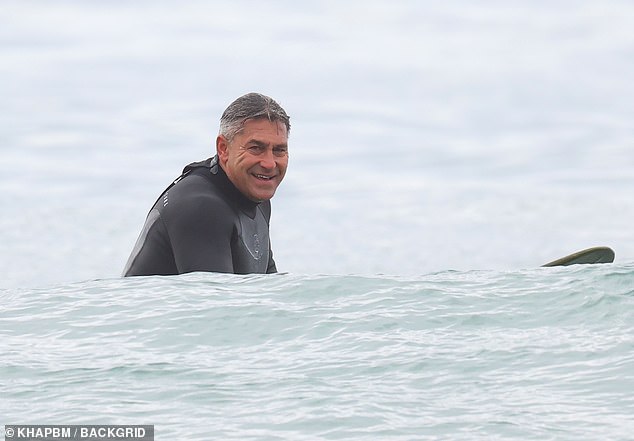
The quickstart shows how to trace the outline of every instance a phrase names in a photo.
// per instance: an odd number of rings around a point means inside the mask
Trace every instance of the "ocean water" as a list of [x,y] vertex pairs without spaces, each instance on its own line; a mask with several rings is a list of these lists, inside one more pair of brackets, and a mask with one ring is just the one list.
[[[158,1],[120,2],[1,0],[0,13],[0,424],[40,423],[155,424],[157,439],[615,439],[634,439],[632,304],[634,269],[634,3],[626,1],[407,1]],[[289,172],[274,198],[271,234],[279,275],[244,277],[193,273],[177,277],[121,279],[120,274],[152,202],[187,163],[212,156],[220,113],[234,98],[254,90],[276,98],[292,117]],[[615,264],[547,269],[538,265],[597,244],[615,249]]]
[[414,277],[301,275],[291,274],[240,276],[211,274],[95,280],[32,290],[2,292],[3,355],[0,370],[3,419],[8,423],[155,424],[156,439],[325,440],[350,439],[562,440],[631,439],[634,428],[634,265],[592,265],[516,271],[448,271]]

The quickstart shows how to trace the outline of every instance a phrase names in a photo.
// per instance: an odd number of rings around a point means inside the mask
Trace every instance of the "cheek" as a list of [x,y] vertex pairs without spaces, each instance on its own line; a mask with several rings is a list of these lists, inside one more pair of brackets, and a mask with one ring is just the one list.
[[287,168],[287,163],[283,163],[285,164],[280,164],[278,165],[278,169],[280,173],[280,180],[284,178],[286,174]]
[[236,164],[243,164],[247,165],[249,163],[253,161],[250,159],[252,155],[247,154],[249,153],[243,152],[241,151],[236,154],[233,159]]

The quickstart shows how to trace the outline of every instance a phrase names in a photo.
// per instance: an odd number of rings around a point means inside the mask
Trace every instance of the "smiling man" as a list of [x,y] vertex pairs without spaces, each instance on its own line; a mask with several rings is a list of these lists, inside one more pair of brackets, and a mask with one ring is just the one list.
[[163,192],[150,211],[123,273],[124,276],[145,275],[170,275],[199,271],[245,274],[252,273],[272,273],[277,272],[269,240],[270,200],[284,177],[288,163],[288,137],[290,130],[290,119],[282,107],[269,97],[254,92],[239,98],[229,105],[221,117],[219,134],[216,140],[216,155],[212,158],[188,165],[180,176]]

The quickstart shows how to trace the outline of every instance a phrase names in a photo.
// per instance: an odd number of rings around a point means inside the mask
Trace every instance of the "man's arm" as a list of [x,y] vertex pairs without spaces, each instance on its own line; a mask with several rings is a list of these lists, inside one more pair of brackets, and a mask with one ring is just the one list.
[[277,273],[277,270],[275,262],[273,258],[273,254],[271,249],[269,245],[269,261],[268,266],[266,272],[267,274],[276,273]]
[[[266,272],[268,274],[273,273],[277,273],[277,270],[272,251],[270,237],[269,240],[269,259]],[[266,201],[261,204],[260,207],[265,218],[268,226],[270,226],[271,209],[271,205],[270,201]]]
[[166,210],[169,214],[165,216],[165,220],[177,270],[179,274],[197,271],[230,273],[234,272],[231,247],[231,242],[234,231],[233,214],[229,208],[218,199],[204,195],[192,195],[186,198],[174,199],[173,205]]
[[123,276],[168,275],[172,275],[177,273],[165,226],[162,220],[158,209],[154,208],[149,212],[141,232],[123,271]]

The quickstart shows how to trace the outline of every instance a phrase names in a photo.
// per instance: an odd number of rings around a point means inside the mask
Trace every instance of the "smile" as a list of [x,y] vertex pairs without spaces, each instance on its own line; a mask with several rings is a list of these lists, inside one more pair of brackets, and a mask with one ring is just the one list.
[[266,180],[270,180],[274,178],[276,176],[268,176],[260,174],[254,174],[255,177],[259,179]]

